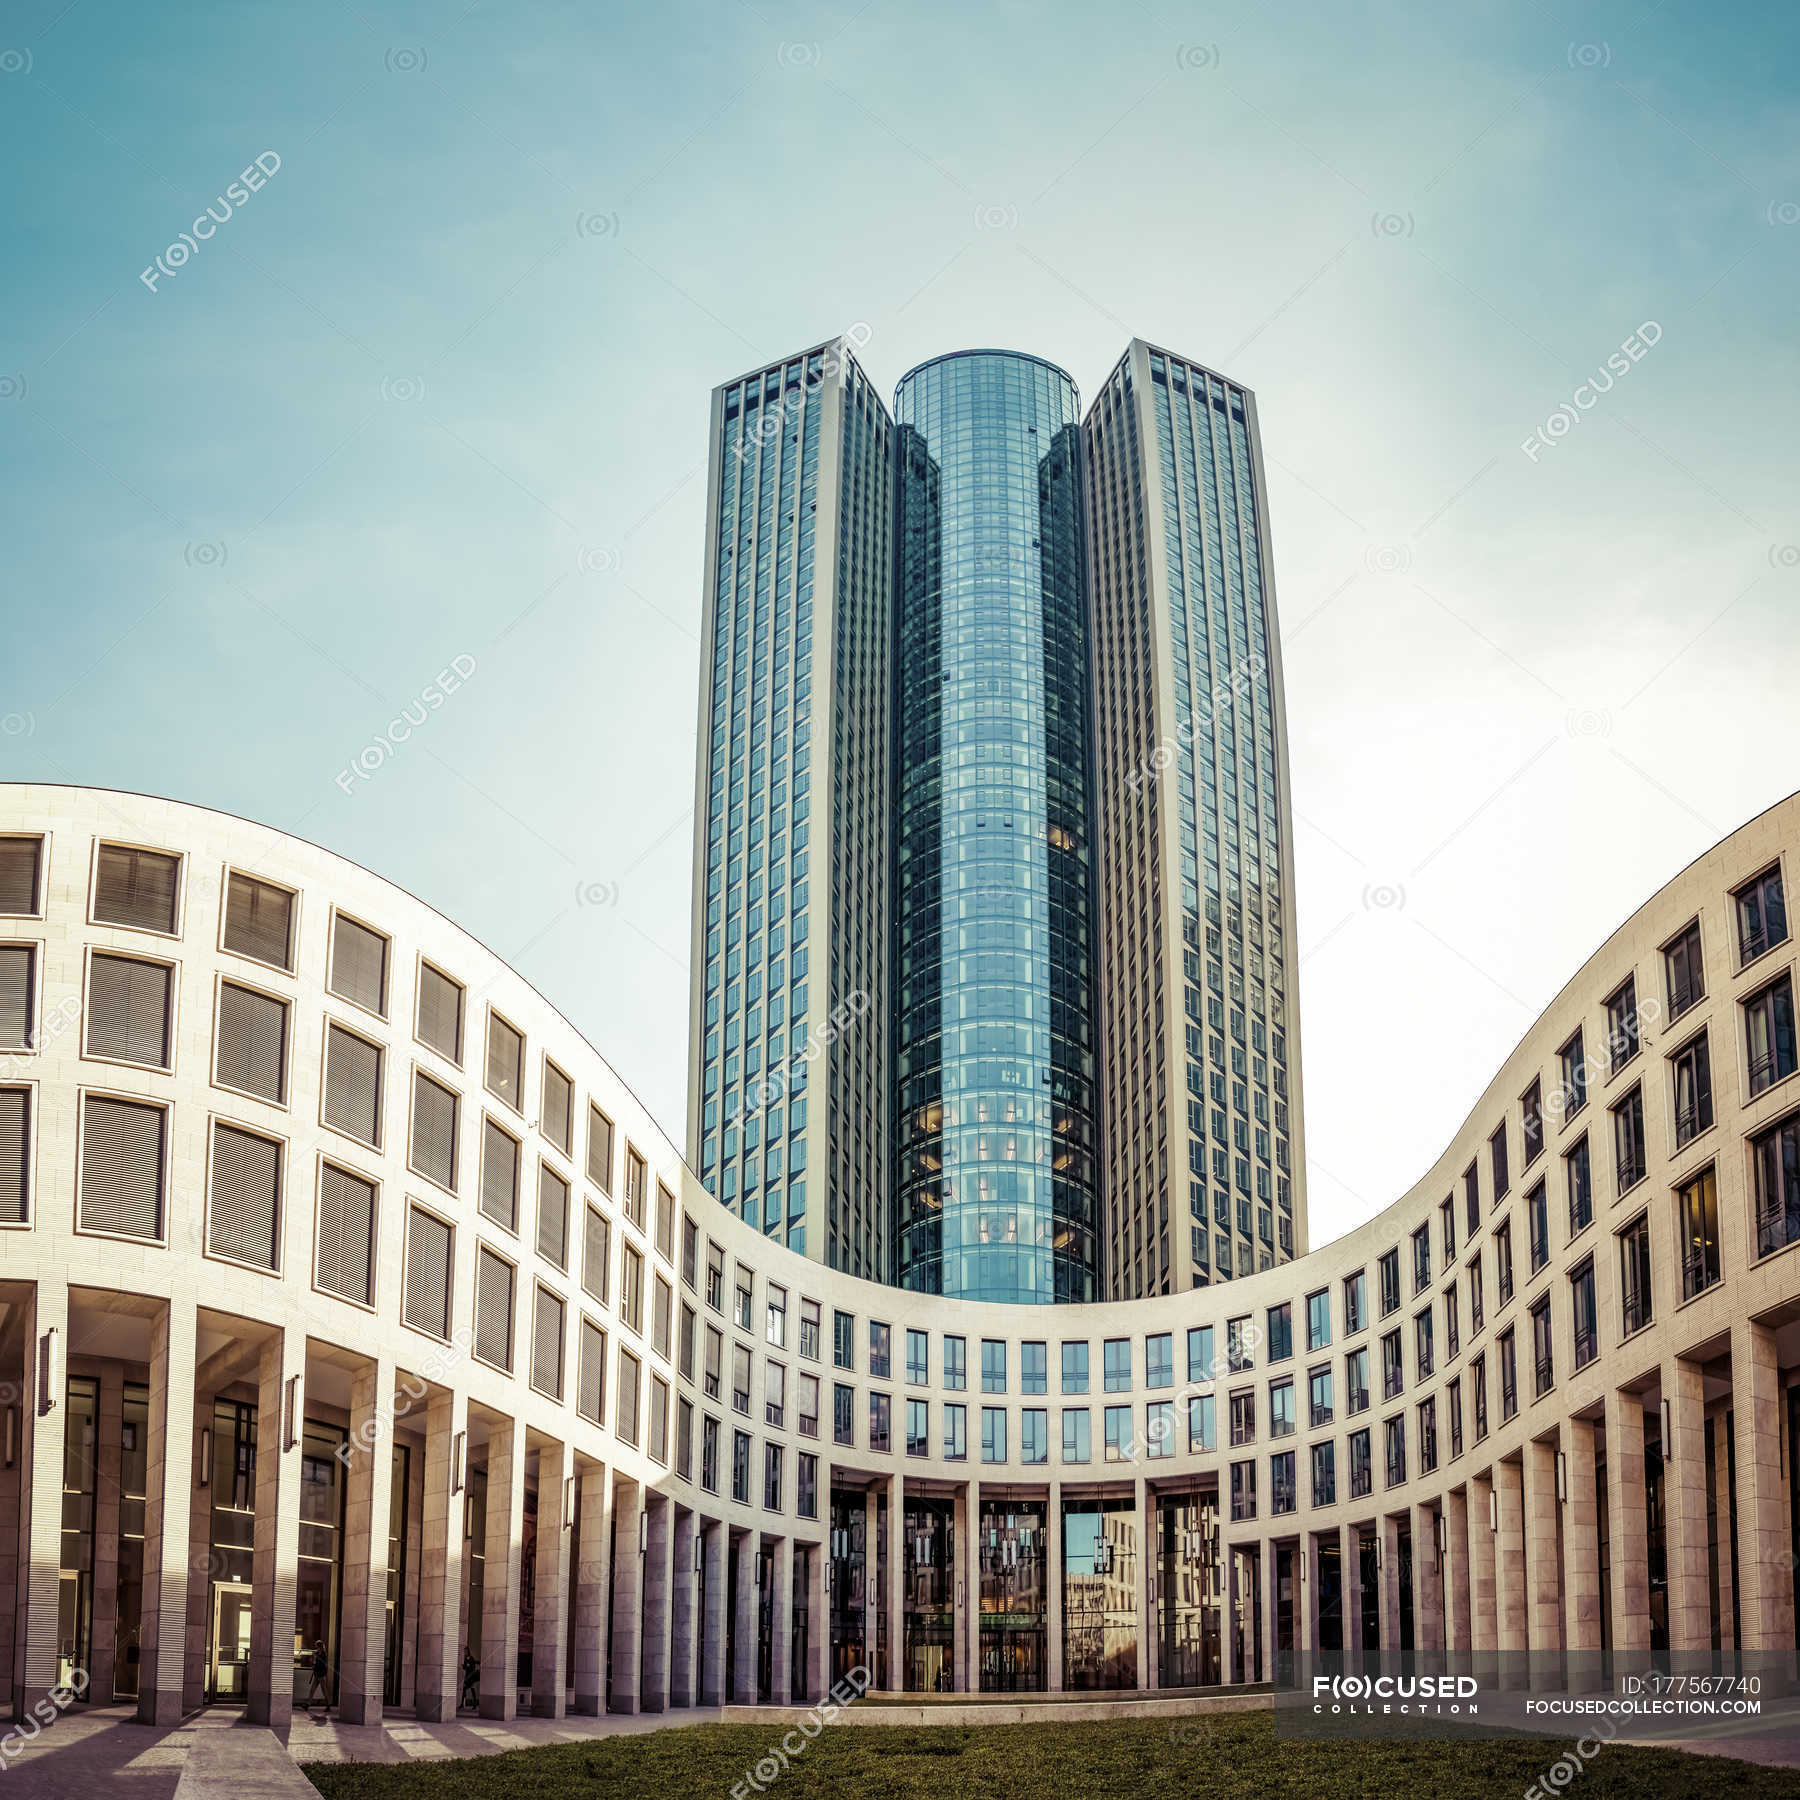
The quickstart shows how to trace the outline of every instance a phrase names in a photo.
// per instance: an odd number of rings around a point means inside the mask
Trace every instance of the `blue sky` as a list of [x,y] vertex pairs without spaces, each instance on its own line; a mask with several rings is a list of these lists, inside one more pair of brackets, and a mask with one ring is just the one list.
[[[1302,937],[1300,978],[1315,1240],[1368,1216],[1424,1170],[1524,1028],[1604,935],[1688,859],[1792,787],[1800,528],[1794,444],[1800,243],[1800,14],[1787,5],[1303,4],[1257,8],[869,5],[135,7],[53,0],[11,8],[0,55],[7,251],[0,322],[0,450],[8,501],[0,776],[138,788],[250,814],[362,861],[444,909],[558,1001],[680,1137],[707,391],[718,380],[860,322],[883,387],[920,358],[969,344],[1009,344],[1059,361],[1091,393],[1134,332],[1221,367],[1259,392],[1287,667]],[[397,710],[457,656],[475,667],[452,701],[368,780],[336,780]],[[256,158],[280,165],[172,275],[139,279]],[[1645,321],[1661,338],[1561,437],[1549,421]]]

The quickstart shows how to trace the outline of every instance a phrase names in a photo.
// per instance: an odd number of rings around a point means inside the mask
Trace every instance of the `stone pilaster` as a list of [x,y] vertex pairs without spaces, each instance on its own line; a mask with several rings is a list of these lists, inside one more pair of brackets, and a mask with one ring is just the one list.
[[640,1549],[640,1533],[648,1531],[642,1521],[642,1489],[635,1480],[613,1475],[613,1512],[611,1608],[612,1622],[609,1652],[611,1679],[608,1711],[633,1715],[640,1710],[640,1684],[643,1649],[645,1558]]
[[1528,1441],[1523,1448],[1521,1465],[1525,1575],[1526,1636],[1533,1685],[1556,1682],[1562,1653],[1563,1595],[1555,1466],[1556,1450],[1552,1442]]
[[532,1672],[532,1713],[536,1717],[564,1718],[567,1708],[567,1685],[570,1574],[574,1519],[566,1499],[568,1482],[573,1473],[573,1450],[566,1442],[545,1441],[537,1450],[537,1539],[534,1566]]
[[658,1713],[668,1710],[673,1591],[673,1500],[646,1488],[644,1495],[645,1508],[644,1613],[643,1671],[639,1710]]
[[390,1360],[365,1361],[351,1378],[349,1438],[341,1450],[345,1496],[338,1701],[339,1717],[346,1723],[377,1724],[383,1709],[388,1544],[392,1492],[394,1367]]
[[1627,1667],[1642,1667],[1650,1650],[1644,1412],[1639,1395],[1609,1387],[1605,1401],[1611,1640],[1612,1655]]
[[1662,1364],[1663,1395],[1669,1406],[1670,1442],[1664,1446],[1663,1483],[1668,1582],[1667,1591],[1670,1651],[1677,1655],[1710,1653],[1711,1628],[1708,1583],[1708,1539],[1704,1453],[1703,1382],[1699,1366],[1674,1356]]
[[147,1724],[170,1727],[183,1717],[190,1532],[193,1514],[208,1512],[206,1491],[196,1492],[195,1446],[196,1321],[192,1305],[169,1303],[152,1324],[148,1377],[145,1526],[140,1631],[138,1719]]
[[[265,1343],[259,1357],[252,1613],[247,1718],[280,1731],[290,1723],[293,1709],[301,1454],[304,1424],[306,1347],[303,1333],[276,1329]],[[311,1656],[314,1646],[307,1644],[301,1653]]]
[[[1791,1530],[1785,1471],[1781,1461],[1783,1394],[1774,1332],[1747,1319],[1736,1319],[1731,1326],[1733,1426],[1737,1496],[1739,1609],[1744,1651],[1753,1653],[1782,1652],[1791,1659],[1795,1644]],[[1721,1568],[1728,1568],[1730,1559],[1721,1554]]]
[[487,1438],[487,1477],[482,1595],[481,1717],[509,1722],[517,1717],[519,1629],[526,1464],[525,1427],[518,1419],[489,1415]]
[[[771,1639],[771,1704],[787,1706],[792,1700],[792,1635],[793,1539],[784,1536],[771,1541],[769,1552],[769,1578],[771,1585],[770,1627]],[[896,1563],[897,1536],[890,1534],[890,1570]],[[896,1654],[890,1657],[890,1667],[897,1666],[900,1657]]]
[[414,1698],[416,1716],[429,1723],[455,1719],[461,1687],[461,1665],[465,1641],[461,1614],[464,1585],[464,1513],[467,1497],[466,1398],[452,1389],[435,1388],[426,1407],[420,1535],[419,1645]]

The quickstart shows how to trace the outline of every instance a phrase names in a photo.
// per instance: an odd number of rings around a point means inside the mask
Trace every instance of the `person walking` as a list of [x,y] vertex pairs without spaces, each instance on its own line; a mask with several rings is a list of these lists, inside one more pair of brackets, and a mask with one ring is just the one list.
[[323,1709],[329,1712],[330,1703],[328,1658],[323,1640],[315,1640],[311,1663],[311,1678],[306,1703],[306,1710],[310,1714],[313,1708],[315,1696]]
[[481,1667],[466,1644],[462,1666],[462,1691],[460,1705],[478,1711],[480,1706],[479,1683]]

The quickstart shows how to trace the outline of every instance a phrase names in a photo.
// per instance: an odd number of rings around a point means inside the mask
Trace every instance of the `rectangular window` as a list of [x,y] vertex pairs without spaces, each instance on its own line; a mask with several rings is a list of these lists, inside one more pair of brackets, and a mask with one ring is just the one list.
[[1295,1414],[1294,1384],[1291,1376],[1269,1385],[1269,1434],[1271,1438],[1279,1438],[1293,1433],[1296,1427]]
[[765,1475],[763,1503],[765,1510],[778,1512],[782,1509],[783,1463],[782,1446],[775,1444],[765,1444]]
[[94,922],[174,935],[177,927],[180,861],[177,856],[112,844],[100,844],[97,854],[92,911]]
[[[682,1226],[682,1282],[690,1290],[698,1290],[699,1249],[699,1231],[697,1222],[691,1217],[684,1215]],[[815,1346],[814,1353],[816,1356],[816,1314],[815,1310]],[[804,1335],[803,1331],[802,1354],[805,1354]]]
[[1403,1414],[1384,1420],[1384,1441],[1387,1487],[1403,1485],[1407,1477],[1406,1464],[1405,1419]]
[[1470,1377],[1473,1397],[1475,1436],[1477,1442],[1483,1441],[1489,1430],[1485,1354],[1472,1360]]
[[587,1179],[610,1198],[613,1190],[614,1127],[610,1118],[597,1106],[590,1103],[588,1111],[588,1129],[586,1159]]
[[1252,1461],[1233,1462],[1230,1473],[1231,1515],[1233,1522],[1252,1520],[1257,1517],[1256,1464]]
[[1692,1298],[1721,1279],[1716,1188],[1713,1168],[1709,1167],[1680,1189],[1677,1195],[1678,1241],[1683,1247],[1682,1275],[1684,1300]]
[[735,1277],[733,1321],[738,1329],[747,1333],[754,1332],[754,1273],[741,1264],[736,1267]]
[[801,1304],[799,1352],[803,1360],[818,1361],[821,1356],[822,1322],[821,1303],[816,1300],[803,1298]]
[[719,1486],[719,1466],[721,1421],[708,1415],[702,1415],[701,1485],[706,1492],[717,1493]]
[[513,1362],[514,1292],[515,1272],[512,1265],[485,1246],[478,1250],[475,1307],[475,1354],[497,1368],[510,1373]]
[[1046,1464],[1049,1458],[1048,1431],[1048,1414],[1046,1409],[1026,1407],[1021,1412],[1021,1462],[1028,1465]]
[[1525,1210],[1528,1228],[1530,1271],[1533,1276],[1544,1266],[1549,1254],[1547,1192],[1546,1184],[1541,1179],[1526,1197]]
[[1047,1345],[1042,1341],[1026,1341],[1021,1344],[1021,1393],[1028,1395],[1044,1395],[1047,1391]]
[[1446,1287],[1443,1292],[1443,1303],[1447,1356],[1453,1360],[1460,1352],[1459,1298],[1457,1289],[1453,1284]]
[[1516,1414],[1518,1403],[1517,1390],[1515,1333],[1510,1328],[1498,1340],[1500,1371],[1502,1420],[1509,1420]]
[[808,1453],[800,1453],[797,1457],[796,1513],[803,1519],[818,1519],[818,1456]]
[[1309,1428],[1316,1430],[1329,1426],[1333,1422],[1334,1412],[1333,1379],[1331,1366],[1327,1363],[1309,1371]]
[[819,1376],[806,1372],[801,1372],[798,1382],[797,1415],[800,1434],[809,1437],[817,1437],[819,1432],[819,1417],[821,1382]]
[[1103,1344],[1103,1368],[1104,1390],[1108,1392],[1129,1392],[1132,1386],[1131,1369],[1131,1343],[1129,1339],[1108,1339]]
[[707,1325],[705,1335],[704,1393],[707,1399],[718,1400],[722,1395],[724,1335],[715,1327]]
[[1270,1459],[1271,1482],[1270,1487],[1272,1516],[1296,1511],[1297,1501],[1294,1451],[1273,1454]]
[[1372,1492],[1372,1445],[1370,1429],[1364,1428],[1350,1434],[1348,1441],[1349,1471],[1350,1478],[1349,1489],[1351,1498],[1365,1497]]
[[981,1346],[982,1372],[982,1392],[992,1394],[1003,1394],[1007,1392],[1007,1344],[1002,1340],[983,1339]]
[[869,1438],[868,1447],[872,1452],[891,1453],[891,1399],[887,1394],[872,1393],[868,1396],[869,1404]]
[[1369,1404],[1368,1375],[1368,1348],[1364,1346],[1349,1352],[1345,1358],[1346,1384],[1346,1411],[1351,1415],[1366,1409]]
[[1066,1395],[1088,1393],[1090,1380],[1089,1365],[1089,1346],[1087,1342],[1064,1342],[1061,1347],[1062,1376],[1061,1391]]
[[732,1347],[732,1365],[733,1369],[732,1404],[734,1411],[747,1416],[751,1407],[752,1353],[746,1345],[734,1343]]
[[1549,1300],[1547,1296],[1534,1303],[1530,1312],[1534,1373],[1534,1398],[1545,1395],[1554,1384],[1554,1367]]
[[673,1303],[673,1286],[660,1274],[656,1274],[653,1281],[652,1296],[652,1343],[657,1352],[666,1359],[671,1354],[671,1326]]
[[1671,1022],[1687,1011],[1703,997],[1705,992],[1703,959],[1699,923],[1697,918],[1663,948],[1669,1018]]
[[1113,1405],[1104,1408],[1104,1457],[1108,1463],[1134,1460],[1134,1450],[1132,1428],[1132,1408],[1128,1405]]
[[490,1008],[488,1016],[485,1079],[487,1089],[516,1111],[522,1111],[524,1039],[518,1031]]
[[[1481,1216],[1478,1163],[1472,1162],[1464,1173],[1465,1216],[1466,1236],[1472,1238],[1479,1227]],[[1507,1169],[1506,1128],[1503,1122],[1490,1139],[1490,1158],[1494,1173],[1493,1201],[1496,1206],[1506,1190],[1499,1177],[1509,1177]]]
[[624,1206],[627,1219],[640,1232],[645,1231],[648,1194],[648,1177],[647,1164],[641,1154],[628,1142],[626,1148]]
[[539,1254],[560,1269],[567,1269],[570,1185],[546,1163],[540,1161],[538,1185],[537,1249]]
[[535,1288],[533,1334],[533,1365],[532,1384],[539,1391],[559,1402],[562,1398],[565,1308],[561,1298],[545,1287],[539,1286]]
[[440,1340],[449,1340],[453,1268],[453,1227],[416,1206],[409,1209],[407,1236],[403,1317],[407,1324]]
[[1741,964],[1746,964],[1787,939],[1788,932],[1780,867],[1778,863],[1734,892]]
[[1430,1234],[1428,1225],[1421,1225],[1411,1235],[1413,1258],[1413,1292],[1415,1297],[1430,1288],[1432,1277]]
[[1366,1276],[1360,1271],[1345,1278],[1343,1284],[1344,1308],[1344,1329],[1346,1336],[1352,1336],[1364,1328],[1366,1321]]
[[1570,1275],[1573,1332],[1574,1366],[1580,1371],[1598,1355],[1597,1312],[1593,1261],[1591,1257]]
[[429,963],[421,962],[416,1007],[415,1034],[419,1041],[460,1067],[462,1058],[464,990],[461,985]]
[[605,1331],[593,1321],[584,1318],[581,1323],[578,1375],[578,1413],[595,1424],[604,1424],[605,1409],[607,1340]]
[[745,1505],[750,1504],[750,1469],[752,1441],[748,1433],[734,1429],[733,1437],[732,1494],[735,1502]]
[[1450,1453],[1453,1460],[1461,1456],[1464,1447],[1461,1378],[1457,1377],[1449,1382],[1446,1389],[1450,1430],[1451,1447]]
[[787,1290],[772,1282],[767,1285],[765,1293],[765,1342],[771,1347],[786,1350]]
[[1753,1172],[1757,1257],[1767,1256],[1800,1239],[1800,1114],[1794,1114],[1751,1140]]
[[1415,1315],[1415,1362],[1416,1378],[1421,1381],[1432,1375],[1435,1364],[1434,1315],[1429,1307]]
[[564,1156],[570,1155],[572,1144],[574,1090],[570,1078],[546,1057],[543,1063],[541,1083],[541,1130],[548,1141]]
[[78,1218],[81,1229],[157,1241],[162,1239],[166,1116],[162,1108],[99,1095],[88,1095],[84,1102]]
[[1385,1318],[1400,1308],[1401,1297],[1398,1248],[1385,1252],[1378,1260],[1378,1269],[1381,1316]]
[[1560,1084],[1560,1118],[1565,1121],[1581,1111],[1586,1102],[1587,1070],[1585,1056],[1583,1032],[1579,1029],[1559,1050]]
[[1540,1083],[1534,1080],[1521,1097],[1524,1166],[1529,1167],[1544,1148],[1544,1130],[1543,1107]]
[[655,1238],[657,1251],[666,1261],[673,1262],[676,1207],[675,1195],[660,1179],[656,1185],[656,1197],[657,1205]]
[[1230,1443],[1234,1448],[1254,1443],[1256,1435],[1255,1393],[1253,1389],[1241,1389],[1229,1395],[1229,1419]]
[[1440,1206],[1440,1233],[1444,1263],[1447,1269],[1456,1255],[1456,1221],[1454,1196],[1447,1196]]
[[1268,1339],[1267,1362],[1277,1362],[1292,1356],[1292,1303],[1284,1302],[1267,1309],[1266,1315]]
[[1585,1134],[1564,1156],[1570,1238],[1577,1236],[1593,1219],[1593,1203],[1589,1141]]
[[1615,1074],[1629,1063],[1638,1053],[1640,1046],[1640,1024],[1634,978],[1629,977],[1606,1001],[1608,1025],[1607,1046],[1610,1062],[1610,1072]]
[[1478,1334],[1484,1327],[1484,1297],[1483,1264],[1481,1255],[1478,1251],[1471,1259],[1468,1270],[1468,1289],[1472,1332]]
[[602,1306],[610,1304],[610,1273],[611,1223],[601,1211],[590,1203],[585,1210],[582,1281],[583,1289]]
[[943,1386],[949,1391],[964,1391],[966,1387],[966,1342],[962,1336],[946,1336],[943,1341]]
[[288,1053],[288,1006],[284,1001],[229,982],[221,982],[215,1052],[215,1079],[219,1085],[280,1105],[286,1104]]
[[985,1407],[981,1408],[981,1461],[985,1464],[1004,1464],[1007,1460],[1007,1416],[1005,1408]]
[[222,937],[223,949],[284,971],[292,971],[293,892],[233,870],[228,877]]
[[1188,1408],[1189,1453],[1209,1451],[1216,1449],[1216,1413],[1215,1396],[1211,1394],[1189,1395]]
[[1235,1374],[1246,1371],[1253,1367],[1254,1359],[1249,1337],[1250,1321],[1247,1316],[1227,1321],[1227,1372]]
[[90,961],[85,1054],[161,1069],[169,1067],[171,1051],[172,973],[171,966],[94,952]]
[[34,1025],[35,973],[36,948],[28,944],[0,945],[0,1049],[27,1050],[36,1048]]
[[960,1403],[947,1403],[944,1407],[944,1455],[947,1460],[960,1462],[967,1460],[966,1425],[966,1406]]
[[334,1023],[327,1024],[324,1121],[329,1126],[374,1147],[379,1148],[382,1080],[382,1051],[378,1046]]
[[1642,1089],[1639,1085],[1612,1107],[1617,1193],[1623,1195],[1647,1174],[1647,1158]]
[[834,1310],[834,1349],[833,1362],[835,1367],[847,1370],[854,1370],[854,1315]]
[[0,916],[33,917],[40,912],[39,890],[43,839],[36,836],[0,837]]
[[724,1253],[718,1245],[708,1240],[706,1298],[708,1306],[716,1312],[724,1312]]
[[321,1166],[315,1249],[315,1280],[317,1287],[364,1306],[372,1305],[377,1191],[374,1184],[329,1162]]
[[869,1356],[868,1373],[872,1379],[886,1380],[891,1378],[891,1329],[889,1324],[870,1320],[869,1325]]
[[929,1404],[923,1400],[909,1398],[906,1403],[905,1454],[910,1457],[926,1457],[929,1453]]
[[453,1193],[457,1184],[457,1163],[459,1096],[419,1071],[415,1072],[409,1163],[410,1169]]
[[389,939],[343,914],[335,914],[328,987],[333,994],[379,1017],[386,1017]]
[[765,1424],[778,1429],[783,1428],[785,1423],[786,1371],[783,1365],[771,1359],[765,1359]]
[[1629,1336],[1650,1323],[1653,1315],[1648,1214],[1642,1214],[1619,1232],[1622,1310],[1621,1327],[1623,1336]]
[[1331,1340],[1331,1315],[1328,1289],[1322,1289],[1306,1297],[1307,1321],[1307,1348],[1310,1355],[1329,1347]]
[[[684,1481],[692,1481],[692,1440],[693,1406],[691,1401],[681,1397],[677,1402],[677,1421],[676,1470],[678,1478]],[[807,1458],[801,1457],[802,1480]]]
[[1317,1508],[1336,1504],[1335,1467],[1335,1444],[1329,1441],[1311,1446],[1312,1504]]
[[207,1217],[208,1250],[212,1254],[274,1272],[280,1265],[281,1230],[282,1146],[277,1141],[221,1123],[214,1126],[211,1179]]
[[642,1325],[643,1272],[643,1256],[635,1247],[626,1242],[624,1249],[619,1310],[622,1321],[634,1331],[641,1333]]
[[1496,1257],[1498,1302],[1502,1308],[1510,1302],[1514,1289],[1514,1273],[1510,1219],[1499,1226],[1494,1235]]
[[1681,1148],[1712,1126],[1713,1113],[1707,1031],[1703,1029],[1670,1057],[1673,1085],[1676,1147]]
[[854,1388],[844,1384],[833,1384],[834,1420],[833,1442],[839,1446],[854,1447]]
[[1754,1097],[1795,1072],[1796,1048],[1791,978],[1785,974],[1746,1001],[1743,1007],[1747,1039],[1749,1094]]
[[1400,1330],[1396,1329],[1385,1334],[1381,1341],[1384,1400],[1394,1399],[1404,1390],[1403,1349]]
[[[1491,1187],[1495,1205],[1510,1189],[1510,1179],[1507,1126],[1503,1120],[1489,1139]],[[1479,1208],[1477,1204],[1475,1215],[1468,1222],[1468,1230],[1472,1234],[1479,1222]]]

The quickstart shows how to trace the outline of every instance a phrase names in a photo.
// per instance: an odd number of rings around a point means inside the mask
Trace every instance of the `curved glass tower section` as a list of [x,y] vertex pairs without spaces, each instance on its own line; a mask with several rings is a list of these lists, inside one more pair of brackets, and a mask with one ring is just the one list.
[[1083,568],[1079,400],[1071,378],[1045,361],[1016,353],[977,350],[932,360],[903,377],[896,395],[897,537],[894,748],[894,1066],[898,1275],[903,1287],[1002,1302],[1086,1301],[1098,1295],[1089,666]]

